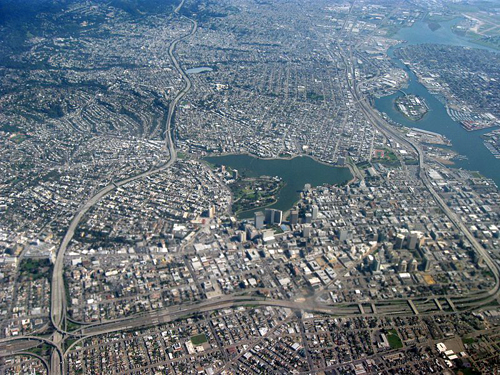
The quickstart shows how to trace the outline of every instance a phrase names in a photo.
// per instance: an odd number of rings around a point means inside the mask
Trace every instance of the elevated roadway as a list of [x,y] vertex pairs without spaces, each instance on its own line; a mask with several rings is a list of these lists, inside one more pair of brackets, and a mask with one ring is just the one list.
[[[139,180],[160,172],[169,168],[176,162],[177,156],[173,139],[171,125],[174,112],[178,103],[192,87],[192,83],[187,74],[179,63],[174,54],[175,48],[179,41],[194,34],[197,29],[197,25],[196,21],[191,20],[192,27],[189,33],[180,37],[172,42],[169,48],[169,55],[176,69],[181,76],[185,83],[184,87],[176,96],[170,104],[165,127],[165,148],[169,151],[170,157],[166,163],[155,168],[125,179],[119,181],[115,181],[106,186],[89,199],[75,214],[58,249],[57,255],[53,270],[51,285],[51,302],[50,317],[52,324],[57,331],[53,337],[54,344],[57,346],[64,340],[64,335],[68,334],[65,327],[66,319],[67,303],[63,275],[64,257],[69,244],[73,238],[76,229],[85,214],[106,195],[117,188],[134,181]],[[63,355],[59,351],[54,353],[51,359],[51,374],[57,374],[64,373],[65,368]],[[174,12],[178,13],[184,4],[185,0],[182,1]]]
[[[65,374],[65,358],[60,347],[68,334],[79,335],[83,338],[126,329],[134,329],[170,321],[193,313],[213,310],[240,304],[249,303],[268,306],[276,306],[342,315],[358,315],[357,306],[322,306],[292,301],[266,300],[250,297],[224,297],[218,300],[211,300],[185,307],[180,306],[133,317],[100,324],[91,324],[74,333],[66,332],[66,318],[67,302],[63,276],[64,256],[78,226],[85,214],[105,196],[118,187],[160,172],[170,167],[176,162],[177,158],[172,132],[172,121],[177,105],[192,87],[191,80],[176,58],[174,51],[180,41],[195,34],[198,26],[195,21],[183,16],[192,23],[191,31],[170,43],[168,52],[173,65],[184,81],[184,86],[170,103],[164,130],[165,147],[171,156],[167,162],[157,167],[139,174],[119,181],[115,181],[100,190],[79,208],[75,214],[60,244],[54,266],[51,284],[51,304],[50,319],[56,330],[51,340],[19,336],[19,340],[37,339],[46,342],[54,348],[50,362],[50,374]],[[487,302],[497,297],[499,290],[499,269],[488,253],[471,234],[461,220],[449,208],[441,197],[435,190],[427,174],[424,154],[419,144],[405,137],[379,115],[359,92],[357,85],[351,50],[349,55],[343,54],[350,91],[355,101],[366,117],[374,126],[387,137],[414,151],[418,157],[418,176],[451,222],[462,232],[476,252],[483,257],[493,275],[495,283],[493,288],[479,295],[460,298],[452,297],[454,302],[464,303],[471,308]],[[384,308],[383,314],[397,312],[398,306],[394,303],[394,307]],[[179,13],[185,0],[182,1],[174,12]],[[378,306],[372,310],[377,316]]]
[[344,52],[342,55],[346,69],[346,77],[349,84],[350,91],[362,111],[370,122],[389,139],[393,139],[409,149],[414,150],[418,157],[418,176],[433,197],[437,204],[458,230],[464,234],[476,253],[483,257],[494,278],[494,287],[483,294],[491,297],[484,302],[497,298],[500,286],[500,273],[497,265],[483,246],[478,242],[465,225],[447,205],[439,194],[435,189],[427,173],[424,152],[417,142],[404,136],[384,119],[380,115],[359,92],[356,81],[354,65],[354,60],[350,49],[348,57]]

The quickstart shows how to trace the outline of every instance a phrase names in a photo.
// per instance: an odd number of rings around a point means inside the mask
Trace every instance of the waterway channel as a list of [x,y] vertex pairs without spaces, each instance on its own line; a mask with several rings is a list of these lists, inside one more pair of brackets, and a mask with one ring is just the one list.
[[452,142],[453,149],[468,159],[455,161],[455,167],[478,171],[483,175],[492,179],[500,186],[500,160],[495,158],[484,145],[481,135],[493,129],[487,129],[479,131],[469,132],[462,128],[460,124],[449,117],[445,105],[426,89],[418,80],[414,73],[409,69],[398,59],[393,56],[393,49],[405,45],[426,43],[455,45],[478,48],[488,48],[477,45],[453,33],[451,27],[456,24],[458,20],[441,22],[442,27],[434,31],[430,30],[425,22],[416,22],[412,27],[401,29],[395,37],[407,43],[398,44],[389,50],[389,56],[393,58],[394,63],[405,70],[409,76],[408,87],[403,90],[406,94],[414,94],[424,98],[430,110],[420,121],[414,122],[408,119],[395,108],[394,100],[403,94],[399,92],[375,100],[375,107],[381,112],[385,113],[394,121],[408,127],[418,128],[442,134]]
[[[278,194],[277,202],[269,207],[286,211],[290,209],[300,198],[300,193],[303,189],[305,184],[309,183],[313,186],[320,186],[324,184],[343,184],[353,178],[348,168],[333,167],[316,161],[309,157],[296,157],[292,159],[261,159],[246,155],[225,155],[227,156],[209,157],[204,158],[207,162],[217,165],[224,165],[238,170],[240,174],[248,177],[271,176],[280,176],[285,184]],[[240,218],[246,218],[253,217],[253,213],[263,209],[257,209],[241,213]]]

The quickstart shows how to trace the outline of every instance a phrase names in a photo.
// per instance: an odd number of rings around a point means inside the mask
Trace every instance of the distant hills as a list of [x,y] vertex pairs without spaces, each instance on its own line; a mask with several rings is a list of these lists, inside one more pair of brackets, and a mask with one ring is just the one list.
[[91,3],[97,3],[104,2],[115,7],[134,15],[138,15],[146,13],[152,13],[169,11],[179,4],[179,0],[0,0],[0,23],[10,20],[19,19],[26,19],[42,12],[46,13],[59,12],[71,4],[80,2]]

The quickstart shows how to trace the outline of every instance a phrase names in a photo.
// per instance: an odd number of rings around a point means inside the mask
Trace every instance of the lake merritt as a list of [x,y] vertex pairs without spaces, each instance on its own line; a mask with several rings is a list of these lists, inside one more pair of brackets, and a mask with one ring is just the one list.
[[[309,157],[296,157],[292,159],[261,159],[247,155],[228,155],[224,156],[219,156],[207,157],[202,159],[214,165],[224,165],[233,169],[237,169],[241,175],[249,177],[270,176],[278,176],[282,178],[284,185],[279,192],[277,198],[277,202],[270,206],[272,208],[287,211],[300,199],[300,193],[303,189],[305,184],[309,183],[313,186],[320,186],[324,184],[344,184],[352,179],[352,174],[348,168],[330,166],[316,161]],[[244,218],[252,217],[254,212],[264,209],[260,208],[241,213],[239,217]]]

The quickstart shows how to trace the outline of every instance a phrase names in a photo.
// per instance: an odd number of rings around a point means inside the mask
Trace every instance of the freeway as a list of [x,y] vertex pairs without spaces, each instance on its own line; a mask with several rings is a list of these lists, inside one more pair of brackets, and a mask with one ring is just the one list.
[[[17,337],[12,337],[4,339],[0,339],[0,357],[24,354],[22,355],[32,355],[42,360],[44,364],[49,371],[49,374],[60,373],[64,371],[63,367],[63,363],[61,360],[63,357],[63,352],[59,343],[49,339],[37,336],[21,336]],[[17,342],[24,342],[28,343],[33,341],[37,341],[49,345],[53,348],[50,364],[50,366],[45,359],[29,352],[19,352],[20,348],[13,344]],[[52,358],[57,358],[53,362]]]
[[23,356],[27,356],[35,358],[39,360],[43,365],[48,374],[50,374],[50,368],[48,363],[45,358],[44,358],[41,356],[34,353],[24,351],[21,351],[17,352],[13,352],[10,356],[10,357]]
[[[48,343],[54,347],[50,365],[52,374],[64,373],[65,369],[61,346],[66,334],[81,335],[81,339],[105,333],[147,326],[174,320],[193,313],[214,310],[239,304],[250,303],[258,305],[286,307],[294,309],[309,310],[331,314],[346,315],[354,314],[352,306],[348,305],[331,307],[327,306],[312,306],[308,303],[280,300],[266,300],[245,296],[229,296],[185,307],[181,306],[114,321],[88,325],[75,333],[70,333],[65,330],[67,303],[63,276],[64,256],[78,226],[85,214],[106,195],[117,188],[136,180],[142,179],[171,167],[177,160],[172,131],[172,121],[177,105],[192,87],[192,82],[176,58],[174,51],[179,42],[195,34],[198,26],[196,21],[182,16],[191,22],[192,26],[188,34],[181,36],[170,44],[168,51],[171,61],[185,83],[183,88],[170,103],[164,130],[165,147],[171,156],[167,162],[155,168],[125,179],[111,183],[99,191],[80,207],[72,219],[59,248],[54,266],[51,284],[51,308],[50,319],[57,331]],[[415,151],[418,156],[419,166],[418,175],[437,203],[450,220],[466,237],[477,253],[481,255],[492,272],[495,280],[495,286],[483,294],[459,298],[455,297],[454,301],[475,306],[497,297],[500,285],[498,268],[487,252],[476,240],[461,221],[449,208],[434,188],[426,172],[424,153],[418,144],[406,138],[385,121],[380,115],[359,92],[357,84],[352,55],[349,50],[350,57],[343,56],[346,67],[352,78],[348,79],[351,93],[365,115],[379,131],[386,136]],[[385,309],[384,314],[398,312],[399,306],[395,303],[391,308]],[[174,12],[178,14],[185,0],[182,1]],[[18,337],[27,341],[28,337]]]
[[66,296],[64,287],[63,274],[64,256],[67,248],[74,235],[75,230],[84,215],[98,202],[106,195],[117,188],[136,180],[144,178],[164,170],[168,168],[175,163],[176,159],[175,149],[172,148],[171,157],[168,162],[154,169],[147,171],[135,176],[124,179],[120,181],[111,183],[102,189],[85,203],[77,212],[73,218],[63,239],[60,245],[54,265],[51,288],[51,321],[55,328],[62,333],[67,333],[63,327],[66,310]]
[[[308,303],[302,303],[294,301],[276,300],[265,300],[254,297],[242,296],[227,296],[219,299],[211,300],[185,307],[179,306],[109,322],[88,325],[79,331],[81,337],[74,345],[86,338],[107,333],[130,329],[136,329],[168,322],[190,314],[214,310],[247,303],[258,305],[286,307],[294,309],[307,310],[337,315],[358,315],[356,308],[350,305],[336,306],[312,306]],[[476,251],[482,255],[494,274],[495,280],[495,287],[486,292],[488,298],[496,298],[499,286],[498,279],[498,270],[488,253],[484,250],[458,218],[453,214],[433,187],[427,176],[424,155],[419,145],[405,138],[382,118],[369,104],[367,100],[361,97],[357,89],[354,71],[351,64],[345,64],[351,68],[351,77],[350,84],[351,92],[364,113],[374,126],[387,137],[395,140],[402,145],[414,150],[418,156],[419,164],[418,175],[450,220],[469,240]],[[186,81],[186,86],[179,94],[171,108],[175,108],[175,106],[191,86],[189,79],[176,60],[173,51],[177,43],[173,42],[169,48],[174,64]],[[378,312],[364,315],[382,315],[398,313],[403,314],[399,301],[387,301],[388,305],[377,307]],[[473,308],[485,302],[483,294],[461,298],[455,296],[454,300],[458,300],[464,303],[470,303],[469,308]],[[170,131],[166,138],[167,142],[173,146]],[[197,23],[193,21],[192,33],[196,30]],[[174,110],[169,110],[169,124]],[[410,310],[405,314],[413,314]],[[427,314],[433,314],[432,310]],[[407,301],[411,306],[411,301]]]
[[[378,317],[394,315],[403,316],[411,316],[417,314],[424,316],[434,315],[443,311],[435,306],[435,301],[431,299],[422,301],[409,299],[405,299],[374,301],[370,304],[375,305],[375,309],[370,312],[362,312],[357,304],[351,303],[337,304],[332,306],[313,304],[306,300],[302,301],[271,299],[252,296],[224,296],[187,306],[175,306],[142,314],[103,323],[93,323],[79,329],[77,334],[79,338],[64,353],[65,357],[72,348],[88,338],[104,334],[128,330],[136,330],[170,322],[187,317],[194,314],[213,311],[231,307],[248,305],[257,306],[267,306],[287,308],[298,311],[300,310],[337,316],[347,317],[352,316],[373,316]],[[473,310],[482,304],[478,302],[477,304],[473,304],[466,310]],[[417,312],[411,309],[412,304],[421,309]],[[427,308],[429,304],[434,305],[434,309]],[[453,311],[447,311],[451,314],[459,312]],[[439,297],[444,301],[446,297]]]
[[475,251],[484,258],[485,262],[491,270],[495,280],[495,287],[488,291],[488,295],[497,296],[500,286],[499,269],[486,250],[475,238],[464,224],[446,204],[440,195],[435,190],[428,176],[424,162],[424,154],[420,146],[413,141],[405,138],[391,127],[364,99],[359,102],[363,111],[375,125],[380,130],[385,134],[391,136],[399,142],[405,144],[409,144],[417,152],[419,163],[419,170],[418,175],[438,205],[459,231],[461,231],[471,244]]
[[192,87],[192,83],[189,77],[179,63],[177,59],[174,54],[174,51],[179,41],[180,41],[195,34],[197,30],[197,22],[193,20],[188,19],[192,24],[191,31],[187,34],[179,38],[172,42],[169,48],[168,52],[171,60],[174,66],[181,76],[185,83],[184,87],[176,96],[169,106],[169,110],[167,120],[167,125],[165,131],[166,146],[172,146],[170,149],[176,151],[173,149],[174,145],[172,139],[171,124],[173,115],[176,107],[178,103]]
[[446,204],[440,195],[434,188],[427,174],[425,162],[424,153],[420,146],[416,141],[406,138],[385,120],[380,115],[359,92],[356,81],[356,77],[353,58],[351,49],[349,49],[349,59],[342,52],[342,56],[346,69],[346,75],[350,90],[353,97],[368,120],[380,131],[388,138],[395,140],[402,145],[406,145],[409,149],[413,149],[418,156],[418,176],[431,194],[438,205],[459,231],[461,231],[471,244],[475,252],[482,256],[494,276],[495,283],[494,287],[485,293],[490,298],[483,300],[483,304],[497,297],[500,287],[500,273],[498,267],[489,254],[479,243],[464,224]]
[[[69,346],[61,357],[61,348],[56,342],[38,337],[22,336],[0,340],[0,356],[8,355],[12,352],[6,350],[11,347],[13,341],[28,340],[39,340],[55,347],[56,349],[51,360],[52,373],[58,373],[58,366],[65,362],[66,357],[72,349],[86,339],[108,333],[112,333],[127,330],[137,330],[170,322],[187,317],[191,315],[244,305],[261,306],[269,306],[287,308],[297,311],[301,310],[337,316],[349,317],[354,316],[372,316],[377,317],[397,315],[402,316],[410,316],[417,314],[424,316],[430,316],[443,312],[442,306],[433,299],[405,299],[374,301],[365,301],[364,305],[371,304],[372,308],[367,312],[360,308],[359,304],[351,303],[336,304],[332,306],[313,304],[306,300],[297,301],[273,299],[251,296],[239,296],[229,295],[208,300],[195,304],[187,306],[178,305],[163,309],[106,322],[89,324],[72,333],[79,338]],[[474,310],[483,305],[481,300],[471,301],[471,304],[460,311]],[[459,313],[450,304],[451,312],[448,308],[448,313],[452,314]],[[444,303],[448,298],[444,296],[438,298]],[[409,307],[413,304],[419,311],[413,310]]]
[[[191,81],[186,73],[179,63],[174,54],[175,48],[178,42],[187,37],[194,35],[197,29],[197,22],[189,19],[192,23],[192,27],[189,33],[180,37],[172,42],[169,48],[169,55],[176,69],[181,76],[185,83],[184,87],[176,96],[169,106],[168,114],[165,129],[165,148],[169,150],[170,156],[169,160],[165,163],[155,168],[131,177],[118,181],[113,182],[102,189],[92,197],[77,211],[72,220],[59,247],[54,265],[51,284],[51,305],[50,318],[53,325],[57,331],[53,337],[53,342],[57,348],[64,339],[64,335],[69,333],[65,330],[67,303],[63,275],[64,257],[68,246],[74,235],[76,229],[85,214],[97,203],[105,196],[117,188],[136,180],[142,179],[167,169],[173,165],[177,160],[177,156],[173,139],[171,125],[174,112],[178,103],[192,87]],[[64,373],[65,368],[64,363],[64,358],[59,351],[54,351],[51,360],[51,374],[55,374]],[[182,1],[174,12],[178,13],[183,5],[185,0]]]
[[[172,145],[173,147],[171,127],[172,120],[175,109],[178,103],[192,87],[192,83],[188,75],[178,61],[174,53],[176,47],[179,42],[195,34],[198,26],[197,21],[188,18],[184,16],[182,16],[191,22],[192,27],[189,33],[182,36],[172,42],[169,46],[168,52],[170,59],[178,73],[180,74],[185,84],[181,91],[176,96],[172,101],[169,106],[164,135],[166,141],[165,146]],[[175,12],[176,14],[184,2],[183,0]],[[155,135],[158,129],[154,129],[151,136]]]
[[177,13],[175,14],[179,13],[180,10],[183,6],[185,2],[185,0],[182,0],[180,4],[178,5],[174,11],[174,13]]

